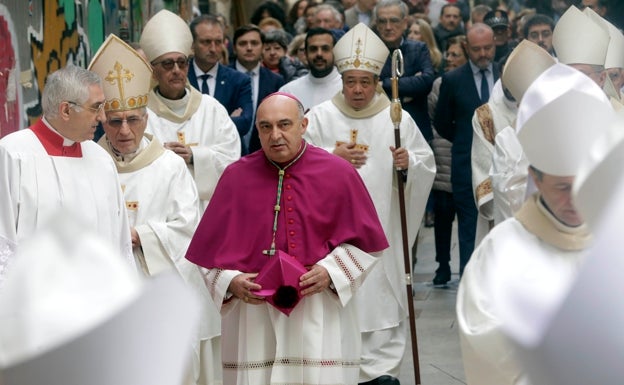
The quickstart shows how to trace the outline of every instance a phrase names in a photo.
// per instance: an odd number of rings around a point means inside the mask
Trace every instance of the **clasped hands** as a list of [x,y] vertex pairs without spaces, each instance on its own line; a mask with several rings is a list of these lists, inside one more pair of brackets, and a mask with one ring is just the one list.
[[[352,142],[348,143],[342,143],[337,145],[334,150],[333,153],[348,161],[357,169],[366,164],[367,156],[365,151],[356,148],[356,143]],[[393,146],[388,147],[392,153],[394,167],[398,170],[407,170],[409,163],[409,155],[406,149],[402,147],[396,148]]]
[[[264,297],[255,295],[252,291],[262,290],[262,287],[253,281],[259,273],[241,273],[233,278],[227,290],[238,298],[247,303],[254,304],[259,304],[265,301]],[[307,296],[319,293],[328,288],[331,282],[329,274],[325,268],[319,265],[313,265],[308,272],[301,276],[299,282],[301,288],[305,288],[300,292],[302,296]]]
[[187,164],[191,164],[193,159],[193,154],[190,146],[182,144],[178,142],[165,142],[164,147],[172,151],[184,159]]

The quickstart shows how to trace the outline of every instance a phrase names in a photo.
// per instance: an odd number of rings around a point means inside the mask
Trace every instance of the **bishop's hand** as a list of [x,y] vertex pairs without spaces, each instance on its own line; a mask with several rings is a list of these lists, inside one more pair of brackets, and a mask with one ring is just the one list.
[[319,293],[330,287],[331,279],[327,270],[327,269],[319,265],[313,265],[310,270],[305,274],[300,277],[300,287],[305,288],[300,292],[302,296],[312,295]]
[[261,286],[253,282],[253,280],[259,273],[241,273],[233,278],[228,288],[228,291],[238,298],[242,300],[247,303],[255,304],[259,304],[264,302],[264,297],[254,295],[251,290],[260,290]]
[[365,151],[356,148],[356,143],[352,142],[348,143],[341,143],[336,146],[333,153],[348,161],[357,169],[361,167],[366,164],[367,158]]

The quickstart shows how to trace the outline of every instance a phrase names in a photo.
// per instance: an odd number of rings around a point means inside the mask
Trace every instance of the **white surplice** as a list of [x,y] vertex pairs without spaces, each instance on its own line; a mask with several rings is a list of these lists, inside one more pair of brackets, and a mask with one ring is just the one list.
[[35,231],[55,219],[59,215],[72,215],[108,243],[134,266],[131,248],[130,230],[123,197],[114,163],[106,152],[93,141],[81,142],[82,157],[50,156],[32,130],[25,129],[4,137],[0,141],[0,283],[9,267],[16,248],[23,242],[28,242]]
[[221,384],[222,376],[220,351],[213,351],[214,346],[219,346],[220,332],[220,316],[209,294],[198,266],[193,264],[184,258],[186,251],[198,224],[200,216],[198,195],[192,178],[182,158],[169,150],[165,150],[158,140],[147,134],[142,140],[140,152],[127,163],[113,152],[105,136],[98,142],[113,158],[117,166],[128,213],[130,227],[136,229],[142,245],[132,249],[138,265],[149,275],[154,275],[165,271],[176,270],[197,295],[202,306],[198,338],[194,340],[193,373],[192,384],[203,384],[210,385]]
[[[232,279],[243,272],[234,270],[206,269],[206,282],[213,298],[222,315],[222,324],[224,385],[281,385],[285,384],[346,385],[357,385],[358,379],[361,347],[357,316],[352,299],[370,270],[379,260],[379,253],[368,254],[353,246],[343,244],[316,263],[328,270],[336,294],[329,290],[302,298],[288,317],[266,302],[258,305],[248,304],[233,296],[227,291]],[[322,335],[322,339],[315,338]]]
[[[311,143],[332,153],[338,141],[349,143],[354,135],[356,144],[368,146],[366,164],[357,170],[365,183],[370,194],[390,245],[381,255],[380,262],[370,275],[356,296],[359,316],[360,330],[364,333],[399,327],[408,314],[399,202],[396,177],[390,146],[395,146],[394,127],[390,117],[390,106],[385,108],[370,118],[357,119],[345,116],[331,100],[312,108],[308,114],[309,124],[304,137]],[[408,244],[412,246],[416,237],[435,174],[435,163],[433,153],[413,120],[406,111],[402,111],[401,132],[401,146],[407,149],[409,156],[409,165],[405,185],[405,204],[407,219]],[[399,353],[396,362],[382,365],[390,369],[382,371],[395,371],[387,374],[396,375],[403,355]],[[407,329],[403,326],[400,333],[405,333]],[[408,340],[406,334],[402,341]],[[357,135],[351,131],[357,131]]]
[[495,138],[504,128],[513,125],[517,114],[517,107],[516,102],[506,99],[502,88],[502,84],[499,79],[494,86],[488,103],[478,108],[473,115],[472,121],[473,131],[473,138],[471,152],[472,183],[476,206],[479,214],[478,218],[475,245],[478,245],[489,230],[489,222],[493,220],[493,202],[492,181],[490,177],[490,170],[492,166],[492,156],[494,149]]
[[306,111],[314,106],[331,99],[336,93],[342,91],[342,83],[341,76],[336,67],[334,65],[332,72],[323,78],[314,77],[310,73],[304,76],[287,83],[279,89],[280,92],[286,92],[292,94],[298,98]]
[[[567,289],[575,277],[586,252],[584,248],[566,240],[564,233],[571,238],[587,228],[569,228],[557,221],[542,205],[538,205],[544,223],[549,223],[550,230],[538,226],[539,232],[526,226],[526,222],[513,217],[494,227],[475,250],[465,269],[457,294],[456,308],[463,362],[468,385],[525,385],[530,383],[516,356],[515,346],[507,337],[504,329],[510,325],[502,325],[501,299],[509,297],[518,290],[525,292],[524,299],[532,297],[531,301],[517,302],[509,301],[505,306],[513,307],[530,302],[553,305]],[[556,232],[563,240],[559,244],[570,246],[567,250],[553,244],[546,238]],[[532,314],[528,313],[523,316],[529,319]],[[540,198],[532,196],[533,203]]]
[[[149,95],[148,116],[148,127],[146,132],[153,134],[161,143],[172,142],[179,142],[190,146],[193,154],[193,164],[187,165],[195,181],[200,200],[200,211],[204,210],[213,193],[217,183],[226,166],[240,158],[241,148],[240,139],[236,127],[223,106],[215,99],[207,95],[203,95],[191,88],[187,88],[187,101],[181,114],[168,110],[159,93],[152,90]],[[158,107],[167,113],[158,115]]]
[[522,206],[527,196],[531,195],[535,191],[535,187],[528,176],[528,172],[529,162],[525,155],[514,128],[510,127],[506,127],[497,134],[495,141],[494,150],[492,156],[492,167],[490,171],[490,178],[492,182],[493,204],[493,212],[492,214],[495,224],[499,224],[506,219],[512,217],[515,212]]

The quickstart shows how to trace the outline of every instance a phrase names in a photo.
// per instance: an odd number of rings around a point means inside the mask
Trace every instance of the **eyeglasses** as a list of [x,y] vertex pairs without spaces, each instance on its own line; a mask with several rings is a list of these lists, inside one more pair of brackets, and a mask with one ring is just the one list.
[[163,69],[169,71],[173,69],[176,63],[178,67],[181,71],[187,68],[189,62],[189,58],[179,58],[175,60],[171,59],[166,59],[159,62],[153,62],[152,65],[161,65]]
[[105,102],[100,103],[95,107],[85,106],[72,101],[68,101],[66,102],[76,107],[86,109],[98,114],[104,109],[105,103]]
[[386,25],[389,23],[391,24],[389,25],[395,26],[399,25],[401,23],[402,19],[394,17],[392,17],[387,19],[381,18],[380,18],[376,20],[376,24],[381,25]]
[[131,128],[135,128],[139,126],[143,122],[144,118],[144,116],[131,116],[126,119],[112,118],[107,120],[106,124],[110,126],[115,129],[118,129],[122,127],[123,123],[125,123]]

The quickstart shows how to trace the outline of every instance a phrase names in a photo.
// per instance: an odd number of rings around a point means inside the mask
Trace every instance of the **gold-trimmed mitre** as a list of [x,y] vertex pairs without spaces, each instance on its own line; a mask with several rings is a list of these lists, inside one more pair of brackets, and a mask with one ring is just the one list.
[[385,63],[389,53],[388,49],[382,40],[368,27],[363,23],[359,23],[345,34],[336,44],[333,50],[336,65],[339,72],[343,73],[348,70],[363,70],[374,74],[379,75]]
[[147,106],[152,71],[151,67],[140,54],[114,34],[110,34],[92,59],[88,69],[98,74],[102,80],[102,87],[106,100],[104,110],[109,111],[123,111],[137,109]]
[[517,102],[520,102],[524,94],[533,81],[547,69],[556,63],[556,60],[545,50],[536,44],[527,40],[523,40],[514,49],[509,56],[502,73],[501,79],[504,87],[508,89]]
[[556,52],[559,62],[565,64],[577,64],[604,65],[607,53],[610,38],[608,30],[602,23],[598,23],[574,6],[570,6],[567,11],[563,14],[557,23],[553,32],[553,46]]
[[167,10],[161,10],[151,18],[144,26],[139,43],[146,55],[149,61],[152,62],[160,56],[167,53],[174,52],[178,52],[187,56],[191,55],[193,38],[188,25],[181,17]]

